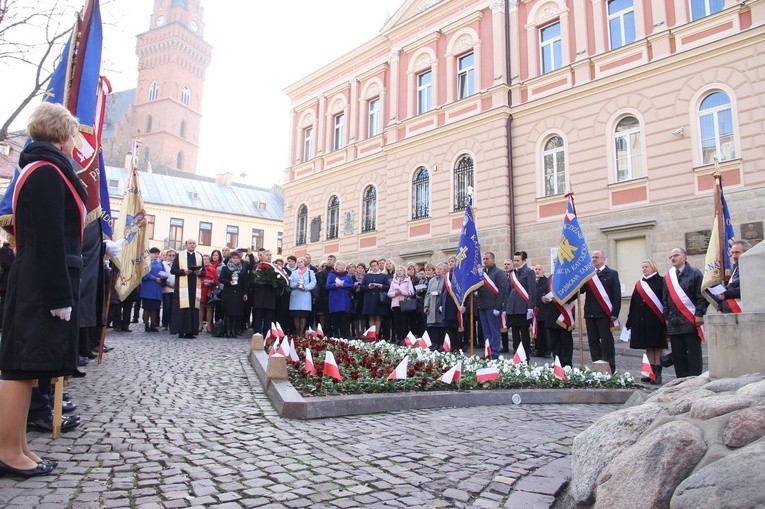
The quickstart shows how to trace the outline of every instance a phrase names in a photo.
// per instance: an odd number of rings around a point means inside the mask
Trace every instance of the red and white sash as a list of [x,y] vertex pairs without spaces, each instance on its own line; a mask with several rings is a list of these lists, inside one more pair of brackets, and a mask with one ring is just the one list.
[[699,336],[701,340],[704,340],[703,328],[695,324],[695,306],[680,285],[677,278],[676,269],[670,269],[668,272],[668,281],[667,288],[674,303],[678,309],[689,322],[696,327]]
[[646,304],[659,319],[663,324],[665,320],[663,314],[663,305],[658,297],[646,281],[641,279],[636,285],[636,290]]
[[528,293],[518,279],[515,271],[510,271],[510,280],[513,286],[517,292],[521,295],[525,302],[529,302],[529,297]]
[[[589,286],[601,307],[608,317],[613,316],[613,307],[609,297],[604,287],[597,274],[595,274],[588,282]],[[619,327],[618,319],[610,322],[611,329]]]
[[533,315],[531,329],[531,337],[536,339],[538,336],[538,307],[535,306],[533,310]]
[[497,286],[494,282],[489,276],[487,272],[483,272],[483,280],[485,284],[488,288],[495,296],[499,296],[499,290]]
[[575,323],[575,317],[574,312],[576,301],[570,302],[571,303],[560,304],[556,301],[553,301],[554,304],[561,313],[556,321],[558,325],[570,331],[574,329]]

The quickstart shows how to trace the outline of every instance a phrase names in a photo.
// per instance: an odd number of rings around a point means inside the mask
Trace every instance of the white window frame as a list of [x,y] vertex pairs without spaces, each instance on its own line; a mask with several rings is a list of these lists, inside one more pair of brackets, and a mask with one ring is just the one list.
[[295,245],[303,245],[307,244],[308,238],[308,208],[306,204],[302,204],[297,208],[296,221],[296,232]]
[[[545,74],[556,71],[562,67],[562,58],[563,54],[562,39],[562,25],[560,20],[559,20],[539,28],[540,62],[541,74]],[[560,34],[545,41],[543,38],[543,32],[548,29],[557,25],[559,33]],[[549,70],[545,70],[545,64],[546,60],[545,55],[548,51],[551,61],[551,67]],[[557,45],[559,56],[558,60],[556,62],[556,45]]]
[[[731,98],[727,92],[718,89],[714,89],[707,92],[700,98],[697,110],[697,121],[699,137],[700,160],[702,165],[714,163],[714,157],[716,156],[720,162],[737,159],[736,138],[736,119]],[[712,124],[715,147],[715,151],[710,161],[705,158],[704,141],[712,138],[704,136],[702,119],[710,116],[712,119]],[[723,134],[730,137],[730,146],[732,149],[729,154],[723,154],[723,145],[721,142],[720,123],[720,113],[729,112],[731,125],[730,133]],[[701,110],[702,103],[711,96],[718,93],[724,95],[728,101],[727,104],[716,106]]]
[[[544,138],[542,145],[542,196],[546,197],[559,195],[565,193],[567,182],[567,176],[566,167],[567,163],[566,148],[566,140],[560,133],[552,133]],[[552,157],[554,172],[554,189],[548,194],[547,187],[546,159]],[[544,147],[555,137],[562,139],[562,146],[547,150]],[[563,189],[558,189],[558,182],[557,175],[562,172],[564,176],[563,185]],[[558,154],[563,153],[563,170],[558,169]]]
[[181,92],[181,103],[188,106],[190,103],[191,93],[190,88],[188,85],[184,85]]
[[[614,165],[616,182],[622,182],[645,176],[645,172],[643,166],[643,139],[641,125],[639,119],[632,115],[624,115],[616,124],[613,135]],[[619,156],[619,151],[618,144],[620,140],[624,142],[626,149],[626,157],[625,161],[626,167],[626,174],[620,179]],[[626,130],[617,131],[619,124],[628,118],[632,118],[637,122],[637,126]],[[639,153],[636,157],[640,168],[635,168],[632,162],[636,160],[633,146],[631,142],[634,135],[638,135],[639,148]]]
[[368,137],[371,138],[380,134],[381,100],[379,96],[373,98],[368,101]]
[[[432,94],[433,74],[432,69],[428,69],[417,74],[417,114],[424,114],[432,110]],[[430,79],[428,83],[422,84],[422,78],[426,75],[428,75]]]
[[[708,16],[717,12],[719,12],[725,8],[725,4],[724,0],[717,0],[723,3],[718,10],[713,10],[712,2],[716,0],[689,0],[689,8],[692,21]],[[697,16],[694,16],[694,7],[703,9],[703,13]]]
[[[475,53],[472,51],[457,58],[458,65],[457,82],[457,86],[458,100],[464,99],[475,94]],[[471,64],[463,66],[463,61],[469,57],[472,57],[473,61]]]
[[303,129],[303,162],[310,160],[313,156],[313,126],[309,126]]
[[[327,215],[326,238],[328,240],[333,239],[337,239],[339,236],[340,210],[340,199],[336,194],[331,196],[327,204]],[[332,203],[336,199],[336,206]]]
[[333,146],[334,150],[339,150],[345,146],[344,134],[345,130],[345,116],[344,111],[335,115],[333,120],[334,128]]
[[[613,13],[608,13],[607,18],[608,16],[609,45],[612,50],[626,45],[632,43],[636,39],[626,40],[626,28],[627,24],[625,19],[628,14],[632,13],[632,30],[634,34],[636,31],[636,22],[635,15],[634,0],[631,0],[631,5],[628,7]],[[611,22],[618,19],[619,26],[620,28],[620,39],[621,39],[617,45],[613,44],[611,29]],[[606,8],[608,12],[612,1],[608,1]]]
[[157,81],[153,81],[150,85],[149,87],[148,96],[148,101],[153,101],[157,99],[158,97],[159,89],[159,85]]

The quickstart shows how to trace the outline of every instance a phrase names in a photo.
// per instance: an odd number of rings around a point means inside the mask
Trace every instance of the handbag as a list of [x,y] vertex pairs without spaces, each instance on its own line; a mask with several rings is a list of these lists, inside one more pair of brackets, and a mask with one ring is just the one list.
[[401,313],[408,313],[417,311],[417,300],[413,298],[402,300],[399,302],[400,308]]
[[390,300],[387,294],[383,291],[381,291],[378,295],[379,299],[380,304],[389,304]]
[[670,352],[660,357],[660,361],[662,366],[666,368],[670,367],[673,365],[673,361],[672,352]]

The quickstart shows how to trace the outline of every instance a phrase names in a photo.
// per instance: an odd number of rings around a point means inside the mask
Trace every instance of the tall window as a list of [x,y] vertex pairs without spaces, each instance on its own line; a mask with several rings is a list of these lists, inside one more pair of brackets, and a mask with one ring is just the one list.
[[372,231],[376,229],[376,188],[371,185],[364,190],[362,202],[362,224],[361,231],[364,232]]
[[256,250],[264,247],[264,230],[262,229],[253,228],[252,231],[251,247]]
[[374,137],[380,133],[380,110],[381,106],[379,97],[370,100],[368,104],[368,137]]
[[432,108],[432,71],[429,70],[417,76],[417,112],[420,114],[430,111]]
[[154,239],[155,223],[155,215],[145,215],[146,221],[146,239]]
[[168,247],[176,250],[181,249],[183,241],[183,232],[184,220],[180,218],[170,218],[170,225],[168,239]]
[[153,81],[150,85],[149,88],[148,99],[149,101],[153,101],[157,99],[158,97],[159,90],[159,86],[157,81]]
[[412,185],[412,219],[417,219],[429,217],[429,173],[426,167],[420,167],[414,174]]
[[182,152],[178,152],[176,160],[176,168],[180,170],[184,169],[183,168],[183,154]]
[[614,135],[617,181],[623,181],[644,176],[642,165],[642,146],[640,134],[640,125],[638,121],[635,117],[629,116],[622,119],[617,125]]
[[458,99],[463,99],[471,95],[475,92],[474,75],[474,55],[472,52],[459,58],[458,63],[458,74],[457,78],[458,90]]
[[472,157],[463,154],[459,159],[454,169],[454,211],[464,210],[468,203],[468,188],[474,187],[474,165]]
[[559,136],[553,136],[545,143],[543,155],[544,175],[544,196],[550,196],[563,193],[566,185],[565,166],[565,155],[563,139]]
[[301,245],[306,244],[307,233],[308,215],[308,207],[304,204],[299,207],[297,215],[296,228],[296,240],[295,245]]
[[608,18],[610,41],[610,48],[615,49],[635,41],[636,36],[635,31],[635,18],[633,0],[610,0],[608,3]]
[[304,130],[303,158],[303,162],[310,160],[313,156],[313,127],[306,127]]
[[152,130],[152,128],[153,120],[151,115],[148,115],[146,121],[146,127],[145,131],[146,133],[150,133]]
[[737,158],[734,142],[733,122],[731,106],[729,97],[724,92],[716,91],[706,96],[701,103],[699,110],[699,118],[702,158],[702,164],[713,164],[715,156],[720,162]]
[[540,29],[540,45],[541,51],[542,73],[547,73],[556,70],[562,66],[562,49],[561,28],[560,21]]
[[690,0],[692,21],[704,17],[722,10],[724,6],[724,0]]
[[186,85],[182,88],[181,95],[181,102],[185,105],[189,105],[190,103],[190,99],[191,93],[190,89],[188,85]]
[[212,230],[212,223],[208,222],[199,222],[199,232],[198,241],[199,245],[204,246],[211,246]]
[[340,113],[342,114],[337,114],[334,118],[334,150],[340,150],[344,145],[344,129],[345,121],[344,114]]
[[340,202],[338,196],[333,195],[328,202],[327,211],[327,224],[326,239],[334,239],[338,238],[339,230],[339,216]]
[[239,243],[238,238],[239,229],[238,226],[227,225],[226,232],[226,246],[232,249],[236,249]]
[[182,120],[180,124],[179,131],[179,133],[180,137],[185,138],[186,130],[186,124],[185,120]]
[[283,253],[283,232],[277,232],[277,234],[276,253],[280,255]]

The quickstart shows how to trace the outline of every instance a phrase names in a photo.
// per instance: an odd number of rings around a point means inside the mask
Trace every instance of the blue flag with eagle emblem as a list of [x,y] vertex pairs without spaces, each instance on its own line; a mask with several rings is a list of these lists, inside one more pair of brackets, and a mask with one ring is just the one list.
[[475,222],[472,211],[472,204],[468,203],[466,210],[457,250],[453,276],[450,289],[459,306],[463,306],[466,299],[471,293],[483,285],[483,274],[482,259]]
[[551,290],[556,300],[561,304],[566,303],[571,296],[578,291],[580,287],[595,275],[595,268],[592,262],[586,243],[583,232],[578,222],[575,209],[573,193],[567,193],[568,201],[563,223],[562,232],[557,249],[557,255],[552,273]]

